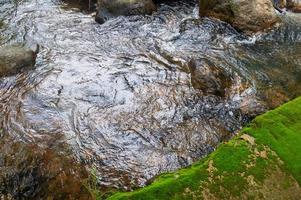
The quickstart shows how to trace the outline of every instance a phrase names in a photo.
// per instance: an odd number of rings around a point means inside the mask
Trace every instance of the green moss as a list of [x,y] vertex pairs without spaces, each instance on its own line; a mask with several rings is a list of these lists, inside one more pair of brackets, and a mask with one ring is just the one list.
[[[125,199],[141,199],[145,200],[150,199],[201,199],[208,194],[212,194],[217,198],[221,199],[238,198],[243,195],[249,199],[254,199],[263,197],[262,193],[250,193],[250,185],[258,185],[263,184],[267,177],[271,175],[272,171],[279,169],[285,174],[291,174],[301,185],[301,97],[284,105],[277,109],[258,117],[247,127],[242,130],[240,135],[234,138],[228,142],[220,145],[215,152],[191,166],[172,173],[160,175],[151,185],[135,191],[126,193],[117,193],[109,198],[110,200]],[[249,141],[240,138],[243,133],[255,138],[256,144],[250,144]],[[291,178],[285,178],[282,184],[284,190],[291,186]]]
[[272,150],[276,152],[279,157],[284,161],[285,168],[288,172],[292,174],[299,184],[301,184],[301,119],[301,97],[273,111],[271,111],[255,119],[255,120],[248,128],[244,129],[244,132],[249,134],[256,138],[257,143],[269,146]]

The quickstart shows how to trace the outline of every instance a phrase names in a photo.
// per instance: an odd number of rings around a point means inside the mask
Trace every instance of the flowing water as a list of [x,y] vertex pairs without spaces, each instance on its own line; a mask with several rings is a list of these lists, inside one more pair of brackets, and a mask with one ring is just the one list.
[[[111,186],[126,189],[144,185],[157,174],[186,166],[212,151],[220,142],[228,139],[253,117],[288,100],[301,94],[301,17],[297,14],[287,14],[283,16],[285,23],[271,31],[251,37],[245,37],[226,24],[212,19],[197,19],[198,9],[195,3],[178,2],[169,5],[161,4],[158,11],[151,16],[118,17],[101,25],[96,23],[91,15],[57,0],[26,0],[20,1],[0,0],[0,39],[1,46],[18,42],[40,45],[40,50],[34,70],[23,72],[17,75],[0,79],[0,88],[1,130],[15,140],[54,149],[58,143],[68,144],[76,158],[88,168],[95,168],[100,182],[104,186]],[[204,88],[198,74],[202,72],[204,66],[212,66],[224,71],[225,78],[214,77],[209,79],[214,88]]]

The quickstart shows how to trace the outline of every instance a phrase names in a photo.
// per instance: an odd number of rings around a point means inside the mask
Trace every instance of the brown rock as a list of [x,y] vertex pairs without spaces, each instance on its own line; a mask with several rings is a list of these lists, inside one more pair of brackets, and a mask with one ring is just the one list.
[[248,34],[264,30],[271,27],[276,24],[279,20],[274,8],[271,0],[218,0],[200,0],[200,16],[214,17],[229,23],[237,29]]
[[224,97],[226,96],[226,89],[231,87],[232,83],[230,76],[221,68],[215,65],[208,60],[204,59],[200,59],[202,60],[191,60],[189,63],[189,68],[191,75],[191,82],[193,87],[200,90],[206,95],[210,94],[219,96]]
[[279,4],[277,6],[280,8],[285,8],[287,4],[287,0],[279,0]]
[[13,139],[9,137],[0,137],[0,199],[2,194],[4,199],[11,197],[14,199],[82,199],[86,200],[93,199],[88,189],[85,184],[89,182],[89,172],[87,172],[84,166],[77,162],[64,146],[52,148],[42,147],[32,144],[28,144],[21,142],[17,142]]

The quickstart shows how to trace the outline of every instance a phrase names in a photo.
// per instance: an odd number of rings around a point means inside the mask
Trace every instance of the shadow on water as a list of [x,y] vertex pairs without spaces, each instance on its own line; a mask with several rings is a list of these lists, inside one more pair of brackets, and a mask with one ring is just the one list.
[[54,141],[58,133],[64,133],[63,142],[69,145],[75,157],[88,168],[96,168],[100,185],[121,188],[126,190],[145,185],[147,181],[160,173],[173,170],[186,166],[212,151],[220,142],[228,139],[253,117],[300,94],[301,46],[301,36],[298,15],[289,14],[285,17],[287,22],[270,32],[251,38],[243,37],[227,24],[211,19],[197,19],[198,9],[194,5],[178,2],[172,5],[161,4],[158,11],[151,16],[119,17],[108,21],[102,25],[95,23],[91,15],[76,11],[57,1],[24,0],[18,3],[17,8],[14,3],[0,4],[0,16],[7,26],[1,28],[5,44],[19,42],[38,43],[41,47],[35,70],[0,79],[0,120],[2,129],[15,141],[46,147],[49,140]]

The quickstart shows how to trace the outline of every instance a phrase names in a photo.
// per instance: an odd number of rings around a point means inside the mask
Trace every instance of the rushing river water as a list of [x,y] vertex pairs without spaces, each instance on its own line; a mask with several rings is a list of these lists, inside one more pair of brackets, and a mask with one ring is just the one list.
[[[170,5],[160,5],[158,11],[151,16],[118,17],[100,25],[95,22],[91,14],[85,14],[57,0],[28,0],[20,1],[0,0],[0,17],[3,21],[0,26],[0,44],[4,45],[17,42],[39,44],[40,48],[35,69],[13,76],[0,79],[0,92],[1,126],[5,133],[17,141],[37,144],[42,147],[48,147],[56,143],[67,143],[75,156],[89,168],[95,168],[101,184],[127,189],[145,185],[148,180],[161,173],[186,166],[212,151],[220,142],[229,138],[253,117],[288,100],[301,94],[301,15],[287,13],[284,17],[284,24],[267,33],[257,35],[251,38],[243,36],[226,24],[212,19],[197,19],[198,10],[195,4],[177,3]],[[220,79],[215,77],[208,79],[212,88],[204,88],[197,75],[209,67],[224,71]]]

